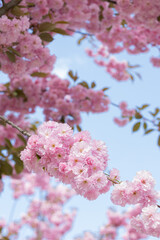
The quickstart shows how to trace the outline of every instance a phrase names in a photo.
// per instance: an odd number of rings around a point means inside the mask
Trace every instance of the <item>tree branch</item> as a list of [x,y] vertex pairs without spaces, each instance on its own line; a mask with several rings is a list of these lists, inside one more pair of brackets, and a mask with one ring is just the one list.
[[104,172],[104,174],[108,177],[106,178],[114,184],[120,184],[121,182],[120,181],[116,179],[112,179],[109,174],[108,174]]
[[0,115],[0,119],[5,123],[10,125],[14,128],[18,130],[18,131],[24,135],[25,135],[29,137],[31,136],[31,134],[22,129],[16,125],[12,122],[10,121],[6,118]]
[[85,32],[86,33],[79,31],[69,28],[67,28],[67,30],[72,32],[81,34],[87,36],[93,36],[95,35]]
[[[142,119],[145,121],[149,122],[153,124],[153,126],[158,127],[160,125],[155,124],[153,121],[148,118],[144,117],[141,115]],[[119,105],[112,102],[111,101],[111,105],[115,107],[120,108]]]
[[22,0],[11,0],[10,2],[6,4],[4,2],[3,7],[0,8],[0,17],[4,15],[8,10],[18,5]]

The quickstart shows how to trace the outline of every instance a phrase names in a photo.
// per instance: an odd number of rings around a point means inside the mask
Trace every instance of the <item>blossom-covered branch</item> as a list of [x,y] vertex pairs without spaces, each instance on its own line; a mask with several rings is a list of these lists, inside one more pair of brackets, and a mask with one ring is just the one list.
[[24,135],[25,135],[29,137],[31,136],[31,134],[22,129],[6,118],[0,115],[0,119],[5,123],[11,125],[12,127],[17,129],[18,131]]

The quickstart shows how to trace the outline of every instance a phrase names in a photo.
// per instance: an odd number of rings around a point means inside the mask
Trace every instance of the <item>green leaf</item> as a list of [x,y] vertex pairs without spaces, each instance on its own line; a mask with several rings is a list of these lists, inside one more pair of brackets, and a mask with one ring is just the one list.
[[82,131],[81,127],[78,125],[76,125],[77,130],[80,132]]
[[8,50],[14,54],[20,57],[21,57],[21,55],[18,51],[11,47],[8,47]]
[[9,240],[9,238],[5,236],[4,236],[2,240]]
[[158,16],[157,18],[157,22],[158,20],[160,23],[160,16]]
[[101,1],[110,3],[115,4],[117,4],[117,2],[113,0],[101,0]]
[[108,31],[109,32],[112,28],[112,26],[109,27],[105,29]]
[[59,28],[55,28],[51,31],[62,35],[70,35],[63,29]]
[[15,89],[13,93],[12,92],[11,97],[23,98],[23,102],[26,102],[28,99],[26,95],[24,94],[23,89]]
[[60,122],[63,123],[65,123],[65,117],[63,116],[61,116]]
[[89,89],[89,85],[88,84],[86,81],[83,81],[78,84],[81,85],[86,88]]
[[25,146],[23,145],[24,146],[20,146],[16,148],[14,148],[15,151],[19,153],[24,150]]
[[23,16],[26,14],[17,6],[15,6],[15,7],[11,9],[11,13],[17,17]]
[[9,51],[6,51],[6,54],[10,61],[14,63],[16,61],[15,54]]
[[141,123],[142,122],[137,122],[133,127],[132,131],[135,132],[139,130]]
[[76,81],[79,77],[78,76],[76,72],[74,75],[72,70],[71,69],[68,73],[68,74],[74,81],[75,83]]
[[33,124],[30,126],[30,130],[36,132],[37,128],[35,124]]
[[154,129],[150,129],[146,131],[145,134],[145,135],[151,133],[153,130],[154,132]]
[[1,161],[0,164],[0,171],[1,173],[9,176],[12,175],[13,170],[11,165],[6,161]]
[[50,22],[44,22],[40,24],[38,28],[40,32],[48,31],[52,31],[55,27],[55,24],[54,24]]
[[11,148],[12,148],[12,144],[10,140],[6,138],[5,137],[5,142],[8,147]]
[[160,110],[158,109],[160,108],[156,108],[154,113],[150,112],[150,114],[154,117],[158,114]]
[[122,27],[126,27],[127,25],[127,23],[125,19],[124,18],[121,22]]
[[[115,7],[114,3],[110,3],[108,6],[108,8],[114,8]],[[103,0],[103,1],[104,1],[105,0]],[[108,0],[106,0],[106,1],[107,1]]]
[[160,146],[160,136],[159,134],[158,141],[158,146]]
[[104,8],[101,4],[99,7],[100,8],[99,15],[99,21],[102,21],[104,18],[103,14]]
[[17,163],[19,163],[21,161],[19,156],[20,155],[14,152],[13,155],[13,161]]
[[0,125],[4,126],[5,128],[6,124],[3,120],[2,120],[0,120]]
[[110,89],[106,87],[101,90],[104,91],[109,90]]
[[24,167],[23,163],[20,159],[20,162],[15,164],[15,166],[14,166],[17,174],[21,173],[23,171]]
[[42,33],[38,36],[40,37],[42,41],[50,42],[54,40],[53,39],[52,36],[48,33]]
[[0,146],[0,151],[4,150],[5,148],[6,150],[5,146],[1,145]]
[[148,129],[147,128],[147,123],[145,122],[144,121],[143,126],[144,130]]
[[8,89],[6,90],[9,90],[10,84],[10,82],[7,83],[3,85]]
[[130,77],[131,80],[134,81],[134,76],[133,75],[128,73]]
[[141,106],[143,107],[138,107],[139,110],[142,110],[150,106],[148,104],[144,104],[144,105]]
[[65,21],[59,21],[55,22],[55,24],[69,24],[69,22]]
[[24,135],[18,134],[17,133],[18,138],[26,145],[27,141],[26,140],[23,136]]
[[27,7],[31,8],[29,7],[35,7],[35,4],[30,2],[27,2]]
[[37,153],[36,155],[38,162],[41,158]]
[[77,43],[79,44],[77,45],[80,45],[82,41],[86,38],[86,35],[85,35],[79,39]]
[[91,83],[91,88],[94,88],[96,85],[96,83],[94,82]]
[[48,75],[48,73],[38,72],[34,72],[30,75],[33,77],[47,77]]
[[138,112],[136,110],[135,117],[137,119],[141,119],[142,117],[142,115]]

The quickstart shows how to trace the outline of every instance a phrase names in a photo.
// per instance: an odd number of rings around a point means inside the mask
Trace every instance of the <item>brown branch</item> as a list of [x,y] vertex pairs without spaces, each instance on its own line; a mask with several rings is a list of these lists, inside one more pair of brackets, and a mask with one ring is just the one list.
[[16,125],[12,122],[10,121],[6,118],[0,115],[0,119],[5,123],[10,125],[14,128],[18,130],[18,131],[24,135],[25,135],[29,137],[31,136],[31,134],[22,129]]
[[4,15],[7,11],[14,7],[18,5],[22,0],[11,0],[10,2],[6,4],[4,2],[3,7],[0,8],[0,17]]
[[112,179],[109,177],[106,178],[114,184],[119,184],[121,183],[117,180]]

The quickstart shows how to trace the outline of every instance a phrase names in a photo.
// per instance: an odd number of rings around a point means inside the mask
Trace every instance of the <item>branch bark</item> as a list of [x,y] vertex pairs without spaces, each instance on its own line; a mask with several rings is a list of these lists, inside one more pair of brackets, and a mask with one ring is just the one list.
[[3,7],[0,8],[0,17],[4,15],[7,11],[14,7],[18,5],[22,0],[11,0],[10,2],[6,4],[4,2]]
[[10,121],[6,118],[0,115],[0,119],[5,123],[10,125],[14,128],[18,130],[20,133],[29,137],[31,136],[31,134],[22,129],[16,125],[12,122]]

